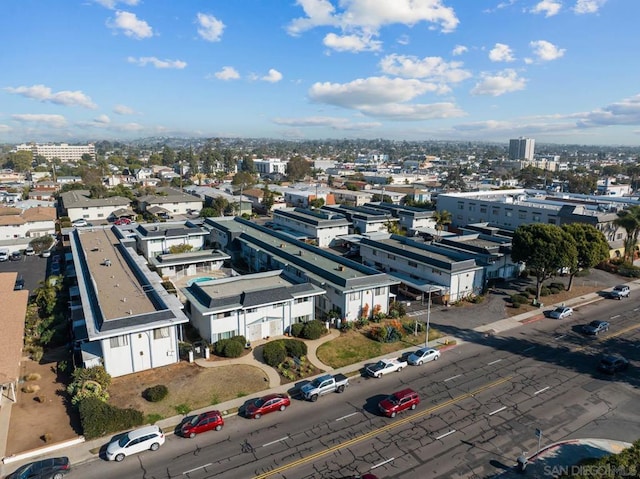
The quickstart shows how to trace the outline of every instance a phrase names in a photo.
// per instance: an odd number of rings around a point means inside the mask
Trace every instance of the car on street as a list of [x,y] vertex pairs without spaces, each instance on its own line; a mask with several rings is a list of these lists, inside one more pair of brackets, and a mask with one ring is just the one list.
[[422,348],[410,354],[408,358],[408,363],[412,365],[421,365],[425,362],[434,361],[438,360],[440,356],[440,352],[438,350],[430,348]]
[[0,262],[4,262],[8,260],[9,260],[9,251],[5,249],[1,250],[0,251]]
[[609,294],[609,298],[621,300],[622,298],[626,298],[630,297],[630,287],[626,285],[616,285]]
[[41,257],[43,258],[47,258],[51,256],[51,251],[50,249],[46,249],[41,252]]
[[15,251],[11,253],[10,258],[11,261],[18,261],[22,260],[22,253],[19,251]]
[[614,374],[617,372],[623,371],[627,369],[629,365],[629,361],[621,355],[615,354],[609,354],[602,357],[598,365],[598,369],[603,372],[609,374]]
[[12,473],[5,477],[7,479],[62,479],[66,473],[70,471],[70,461],[68,457],[56,457],[40,460],[26,464],[25,464]]
[[574,310],[570,307],[557,307],[549,313],[549,317],[555,319],[563,319],[568,317],[572,315]]
[[35,251],[33,247],[29,246],[25,249],[25,255],[27,256],[31,256],[35,255]]
[[283,393],[270,394],[254,400],[246,406],[245,416],[250,419],[258,419],[264,415],[276,411],[284,411],[290,404],[290,399],[288,395]]
[[208,431],[214,430],[219,431],[224,427],[224,420],[219,410],[211,410],[213,411],[208,411],[195,416],[181,426],[180,433],[183,437],[193,438],[198,434]]
[[114,223],[114,224],[119,226],[124,225],[129,225],[133,222],[128,218],[118,218]]
[[72,226],[77,227],[84,227],[88,226],[88,222],[84,219],[80,218],[82,219],[77,219],[73,221],[72,222]]
[[120,462],[127,456],[148,450],[155,451],[165,442],[165,436],[161,429],[156,425],[152,425],[133,430],[126,433],[109,443],[106,450],[106,456],[108,460]]
[[420,402],[419,394],[412,389],[408,388],[394,393],[379,402],[379,410],[385,416],[393,418],[400,412],[410,409],[414,410]]
[[600,320],[595,320],[587,324],[582,326],[582,333],[589,335],[598,335],[599,333],[608,331],[610,326],[609,322]]
[[384,359],[380,360],[374,364],[366,367],[366,372],[370,377],[380,378],[384,375],[393,372],[400,372],[403,368],[407,366],[407,362],[392,358],[393,359]]
[[25,280],[21,277],[19,277],[16,281],[14,287],[14,291],[23,290],[25,285]]

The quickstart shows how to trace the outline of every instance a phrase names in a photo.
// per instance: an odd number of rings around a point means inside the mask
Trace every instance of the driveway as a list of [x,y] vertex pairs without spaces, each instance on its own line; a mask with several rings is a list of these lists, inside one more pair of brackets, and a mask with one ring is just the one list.
[[18,278],[24,279],[25,283],[24,289],[28,289],[31,293],[35,289],[40,286],[40,282],[45,279],[47,267],[50,258],[43,258],[37,255],[29,256],[23,255],[19,261],[8,261],[0,263],[0,272],[18,272]]

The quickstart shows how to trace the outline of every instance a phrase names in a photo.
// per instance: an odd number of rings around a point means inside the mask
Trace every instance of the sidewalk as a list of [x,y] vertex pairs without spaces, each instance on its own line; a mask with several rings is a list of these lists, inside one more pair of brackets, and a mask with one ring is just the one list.
[[[63,454],[69,457],[73,464],[82,462],[95,458],[99,449],[107,442],[109,438],[99,438],[94,440],[85,442],[81,445],[72,447],[67,443],[60,444],[40,449],[3,459],[3,463],[12,465],[0,469],[11,470],[35,457],[47,455],[54,450],[60,450],[57,454]],[[211,361],[204,359],[198,359],[194,362],[203,367],[217,367],[238,364],[247,364],[255,366],[263,370],[269,379],[270,393],[291,393],[292,383],[281,385],[279,376],[275,370],[256,359],[252,353],[242,357],[221,361]],[[337,369],[332,368],[320,362],[316,355],[318,346],[338,337],[340,332],[332,328],[329,333],[320,339],[307,342],[308,351],[307,356],[310,362],[320,369],[333,374],[340,373],[351,376],[358,374],[366,365],[380,358],[373,358]],[[487,334],[497,334],[544,318],[543,309],[532,311],[473,328],[475,332]],[[6,444],[6,434],[9,428],[10,406],[5,401],[0,409],[0,455],[4,454]],[[250,397],[243,397],[221,403],[215,406],[227,416],[235,415],[239,407],[245,404]],[[438,348],[442,351],[453,348],[464,343],[460,338],[445,336],[429,342],[428,346]],[[597,293],[590,293],[564,302],[566,306],[577,307],[604,299]],[[156,422],[161,428],[171,434],[176,425],[182,421],[183,416],[176,416]],[[399,356],[415,350],[414,346],[394,353]],[[256,341],[253,346],[259,347],[267,341]],[[268,391],[262,391],[251,397],[263,396]],[[551,454],[552,447],[545,449],[545,454]],[[196,415],[206,409],[190,412]],[[633,288],[639,285],[635,283],[627,283]],[[545,309],[553,308],[555,305],[546,305]],[[538,454],[538,458],[547,457]]]

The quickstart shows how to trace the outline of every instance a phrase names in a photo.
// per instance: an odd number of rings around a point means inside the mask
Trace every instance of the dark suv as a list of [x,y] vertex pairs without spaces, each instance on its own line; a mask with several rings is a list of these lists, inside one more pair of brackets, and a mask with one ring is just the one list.
[[70,462],[68,457],[58,457],[56,458],[46,459],[26,464],[19,468],[7,477],[7,479],[62,479],[66,473],[70,471]]
[[629,361],[623,357],[619,355],[607,355],[602,358],[598,366],[599,370],[605,373],[612,374],[617,372],[622,371],[627,369],[629,365]]
[[386,416],[393,418],[400,412],[410,409],[414,410],[420,402],[418,394],[413,390],[408,388],[394,393],[382,400],[379,404],[379,411]]

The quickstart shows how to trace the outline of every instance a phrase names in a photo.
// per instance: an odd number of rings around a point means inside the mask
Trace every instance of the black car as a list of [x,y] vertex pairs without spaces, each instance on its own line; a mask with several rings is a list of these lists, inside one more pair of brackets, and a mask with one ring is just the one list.
[[599,370],[605,373],[609,374],[613,374],[617,372],[622,371],[627,369],[629,365],[629,361],[623,357],[619,355],[605,355],[601,360],[598,366]]
[[19,251],[15,251],[11,254],[10,259],[12,261],[21,261],[22,259],[22,253]]
[[606,321],[599,320],[595,320],[582,327],[582,333],[589,335],[597,335],[602,332],[605,332],[609,330],[609,323]]
[[14,291],[23,290],[25,285],[25,282],[23,278],[18,278],[14,286]]
[[66,473],[70,471],[70,462],[68,457],[57,457],[33,462],[23,465],[5,479],[62,479]]

